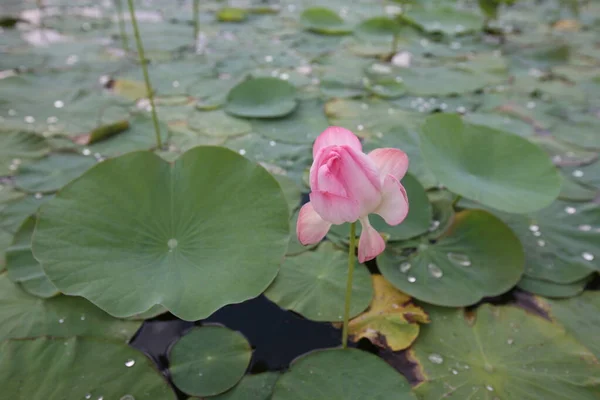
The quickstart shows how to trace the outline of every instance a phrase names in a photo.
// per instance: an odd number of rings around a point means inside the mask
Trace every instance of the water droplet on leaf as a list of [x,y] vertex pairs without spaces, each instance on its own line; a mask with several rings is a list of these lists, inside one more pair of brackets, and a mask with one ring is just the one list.
[[444,361],[442,356],[436,353],[433,353],[428,356],[429,361],[430,361],[435,364],[442,364],[443,362]]

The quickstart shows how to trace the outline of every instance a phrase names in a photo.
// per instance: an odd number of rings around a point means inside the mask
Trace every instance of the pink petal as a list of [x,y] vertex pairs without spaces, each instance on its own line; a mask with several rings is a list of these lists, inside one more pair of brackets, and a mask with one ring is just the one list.
[[381,148],[371,151],[368,155],[374,162],[380,173],[382,180],[389,174],[393,176],[399,181],[403,178],[407,171],[409,166],[408,156],[401,150],[393,148]]
[[317,153],[324,148],[336,145],[340,146],[345,145],[353,149],[358,152],[362,152],[362,146],[358,137],[351,132],[351,131],[341,127],[334,126],[330,126],[318,136],[313,146],[313,159],[317,160]]
[[394,226],[400,224],[407,216],[409,209],[408,198],[405,190],[401,183],[393,176],[390,174],[386,176],[382,190],[383,194],[383,198],[381,203],[374,213],[378,214],[385,220],[387,224]]
[[315,244],[321,241],[325,236],[331,227],[331,223],[324,221],[314,209],[311,203],[309,202],[302,207],[299,213],[296,229],[297,236],[300,243],[304,245]]
[[330,223],[335,224],[341,224],[347,222],[353,222],[357,220],[359,216],[359,204],[355,200],[326,192],[314,191],[310,193],[310,202],[321,218]]
[[381,202],[381,181],[377,168],[372,160],[365,154],[361,152],[357,152],[346,146],[339,148],[340,158],[340,164],[338,174],[339,180],[345,188],[348,198],[355,200],[359,205],[359,216],[366,216],[374,210]]
[[362,231],[360,236],[358,248],[358,258],[361,263],[376,258],[385,248],[385,242],[381,236],[369,223],[368,216],[360,219],[362,227]]

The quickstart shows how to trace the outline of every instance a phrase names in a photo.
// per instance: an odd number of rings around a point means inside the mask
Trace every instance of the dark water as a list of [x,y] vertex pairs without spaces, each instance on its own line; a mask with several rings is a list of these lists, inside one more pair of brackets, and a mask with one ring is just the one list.
[[[254,349],[248,373],[258,373],[268,371],[278,371],[286,369],[292,360],[305,353],[318,349],[337,347],[341,345],[341,332],[330,324],[311,321],[303,318],[291,312],[283,310],[263,296],[241,303],[224,307],[205,320],[193,322],[183,321],[168,313],[145,322],[132,340],[131,345],[149,355],[164,375],[168,378],[168,351],[170,346],[190,329],[203,324],[220,324],[244,334]],[[178,391],[179,398],[184,400],[187,396]]]

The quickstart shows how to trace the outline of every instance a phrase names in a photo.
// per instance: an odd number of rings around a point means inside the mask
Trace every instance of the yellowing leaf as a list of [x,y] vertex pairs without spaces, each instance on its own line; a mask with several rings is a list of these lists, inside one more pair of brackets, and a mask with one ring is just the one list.
[[380,275],[373,275],[372,277],[375,294],[369,309],[349,322],[349,333],[355,340],[366,338],[376,345],[396,351],[409,347],[419,334],[419,323],[429,323],[429,317],[423,309],[411,303],[411,297],[398,290]]

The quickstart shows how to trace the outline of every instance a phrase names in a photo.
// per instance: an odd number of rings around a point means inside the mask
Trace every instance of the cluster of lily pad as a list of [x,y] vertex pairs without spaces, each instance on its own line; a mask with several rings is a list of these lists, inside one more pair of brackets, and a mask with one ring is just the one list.
[[[267,400],[324,399],[596,399],[600,394],[598,273],[600,269],[600,73],[600,6],[590,1],[570,8],[558,1],[538,2],[452,1],[328,1],[325,8],[308,1],[250,2],[235,6],[201,1],[199,19],[192,18],[195,2],[135,2],[154,94],[153,109],[134,47],[129,14],[116,2],[49,0],[39,5],[16,2],[0,9],[0,387],[12,399],[156,399],[197,398]],[[221,308],[263,295],[281,308],[318,323],[341,325],[347,269],[348,226],[334,226],[323,243],[304,248],[293,233],[307,183],[312,141],[329,125],[345,126],[361,138],[365,150],[397,146],[410,156],[410,170],[403,180],[411,208],[403,224],[390,228],[381,218],[371,220],[387,241],[385,253],[354,271],[350,331],[354,343],[373,342],[372,352],[356,349],[317,349],[296,359],[288,370],[249,374],[253,349],[242,333],[203,321]],[[144,321],[169,312],[173,318],[199,322],[168,349],[168,369],[160,373],[151,359],[128,344]],[[152,111],[158,114],[158,147]]]

